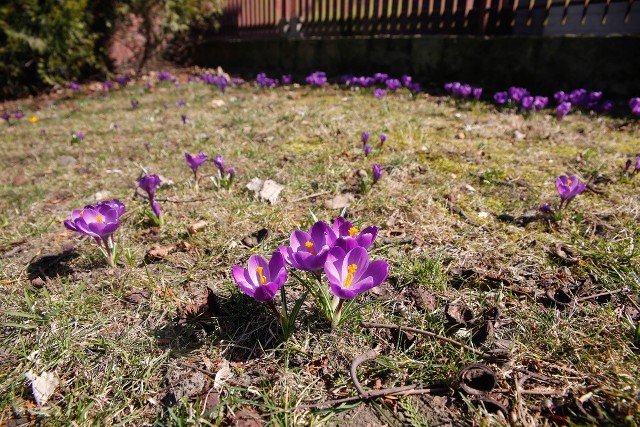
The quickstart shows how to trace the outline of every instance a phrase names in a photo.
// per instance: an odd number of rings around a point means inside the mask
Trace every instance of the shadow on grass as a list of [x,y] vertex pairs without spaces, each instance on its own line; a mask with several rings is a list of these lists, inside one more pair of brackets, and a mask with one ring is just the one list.
[[278,347],[282,341],[279,328],[279,324],[267,307],[242,294],[236,294],[226,297],[220,297],[208,288],[206,298],[199,304],[194,304],[178,309],[177,315],[167,324],[154,330],[153,335],[161,346],[168,347],[177,354],[186,355],[194,352],[206,345],[215,345],[220,347],[223,355],[226,359],[236,362],[245,362],[263,356],[265,352]]
[[73,250],[66,250],[58,254],[45,255],[37,258],[30,263],[27,267],[27,271],[29,280],[33,280],[39,278],[43,280],[54,277],[67,277],[75,271],[67,264],[79,255]]

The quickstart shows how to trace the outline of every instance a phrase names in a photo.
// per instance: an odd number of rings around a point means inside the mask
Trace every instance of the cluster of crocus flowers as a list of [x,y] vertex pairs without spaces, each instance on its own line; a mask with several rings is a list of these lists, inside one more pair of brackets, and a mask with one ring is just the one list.
[[153,222],[157,225],[162,225],[162,220],[161,211],[159,206],[155,199],[155,194],[156,190],[162,181],[158,175],[144,175],[138,182],[138,187],[147,193],[151,208],[153,214],[149,216]]
[[305,78],[305,82],[309,85],[319,87],[326,85],[328,81],[326,73],[323,71],[317,71],[312,73]]
[[72,131],[71,134],[71,143],[77,143],[83,141],[85,138],[85,136],[83,132],[81,131]]
[[275,78],[272,78],[268,77],[266,73],[263,72],[256,75],[256,84],[261,87],[268,88],[275,87],[279,85],[279,80]]
[[350,87],[357,88],[374,88],[371,93],[377,98],[382,98],[390,91],[394,92],[404,87],[412,93],[419,93],[422,89],[419,83],[413,82],[413,78],[409,75],[404,75],[399,79],[390,76],[386,73],[376,73],[372,76],[362,76],[344,75],[339,78],[340,83],[344,84]]
[[[640,172],[640,155],[637,155],[634,162],[632,159],[628,159],[625,164],[624,171],[624,173],[629,173],[630,170],[630,175],[633,176],[639,172]],[[633,169],[631,169],[632,164],[633,165]]]
[[64,221],[64,225],[68,229],[94,238],[99,246],[101,252],[106,259],[109,265],[113,267],[117,263],[118,251],[113,236],[120,224],[120,218],[125,211],[125,206],[118,199],[108,201],[104,201],[94,205],[87,205],[83,209],[73,210],[71,214],[71,219]]
[[195,79],[196,82],[199,79],[204,83],[217,86],[220,92],[225,92],[226,88],[232,84],[224,75],[214,75],[206,73],[199,78],[197,77]]
[[469,84],[456,82],[445,83],[444,87],[445,91],[455,98],[463,99],[467,99],[471,97],[477,100],[479,100],[482,94],[482,88],[477,87],[473,87]]
[[568,176],[562,175],[556,179],[555,184],[561,201],[560,206],[560,210],[564,207],[566,208],[571,201],[578,195],[582,193],[586,189],[586,184],[582,182],[574,175]]
[[217,176],[211,176],[211,180],[217,188],[223,188],[228,190],[232,183],[236,173],[234,166],[226,166],[223,156],[219,155],[214,157],[213,162],[217,169]]
[[[341,216],[331,226],[319,220],[308,231],[296,230],[290,235],[290,246],[281,246],[269,261],[255,255],[250,258],[247,269],[235,265],[232,270],[233,278],[244,293],[261,302],[265,302],[282,322],[287,313],[279,313],[273,301],[277,292],[285,283],[287,279],[286,265],[295,269],[310,272],[317,281],[317,286],[305,281],[305,285],[321,306],[322,311],[335,328],[340,322],[342,309],[345,301],[351,301],[357,296],[382,283],[388,277],[389,265],[384,261],[371,261],[367,249],[373,245],[378,231],[377,227],[369,227],[359,230]],[[328,286],[322,280],[323,271],[327,279]],[[332,299],[328,293],[334,294]]]

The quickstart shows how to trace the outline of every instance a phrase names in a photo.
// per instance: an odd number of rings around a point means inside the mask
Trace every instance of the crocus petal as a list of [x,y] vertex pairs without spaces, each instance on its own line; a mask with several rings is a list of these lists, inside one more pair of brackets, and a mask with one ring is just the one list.
[[330,283],[336,283],[339,287],[342,282],[342,261],[344,258],[346,253],[341,247],[335,246],[328,254],[324,266],[324,271]]
[[358,245],[366,249],[367,249],[372,245],[375,240],[377,236],[378,231],[378,227],[370,226],[362,230],[358,235],[356,239],[358,243]]
[[260,302],[264,302],[272,300],[275,296],[280,287],[275,282],[270,282],[266,284],[261,286],[257,287],[253,296],[256,300]]
[[238,266],[234,266],[232,269],[232,274],[235,281],[243,292],[251,297],[253,297],[255,293],[255,286],[251,282],[247,280],[247,270],[242,267]]
[[272,256],[269,262],[268,268],[269,274],[269,279],[274,282],[279,284],[283,284],[286,280],[287,276],[286,265],[285,260],[281,253],[275,252]]
[[347,253],[344,259],[342,267],[343,279],[346,278],[347,270],[349,265],[355,264],[357,268],[354,274],[352,283],[357,282],[363,275],[366,272],[368,264],[368,254],[365,248],[360,247],[356,247]]
[[295,252],[299,251],[302,248],[306,248],[305,243],[313,240],[309,234],[300,230],[295,230],[290,237],[290,243],[291,249]]
[[71,220],[65,220],[64,222],[64,226],[68,229],[72,231],[78,232],[79,231],[75,225]]

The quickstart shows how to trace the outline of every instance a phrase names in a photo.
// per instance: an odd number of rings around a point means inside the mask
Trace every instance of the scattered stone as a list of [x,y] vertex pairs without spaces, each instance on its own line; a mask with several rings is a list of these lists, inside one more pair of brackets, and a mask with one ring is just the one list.
[[148,289],[144,288],[135,288],[126,292],[124,297],[126,301],[130,303],[137,304],[142,302],[148,299],[149,295]]
[[515,139],[522,140],[526,138],[526,135],[523,133],[517,130],[515,131],[514,131],[513,135]]
[[343,209],[348,206],[354,200],[354,196],[349,193],[343,193],[345,194],[340,194],[329,200],[325,201],[325,207],[328,209]]
[[62,167],[66,167],[71,166],[77,163],[77,161],[74,157],[69,155],[65,155],[58,158],[57,161],[58,165]]
[[33,395],[38,405],[41,406],[45,405],[58,386],[60,381],[56,374],[52,372],[44,372],[39,376],[35,374],[31,369],[26,374],[26,378],[31,382]]
[[190,235],[196,234],[196,233],[204,228],[208,225],[208,221],[201,220],[189,225],[187,229]]

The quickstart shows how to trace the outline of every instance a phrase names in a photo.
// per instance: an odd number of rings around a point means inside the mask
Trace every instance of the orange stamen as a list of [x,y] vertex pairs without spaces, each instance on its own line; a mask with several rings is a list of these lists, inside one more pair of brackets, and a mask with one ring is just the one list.
[[312,255],[315,255],[315,251],[313,249],[313,243],[311,241],[307,241],[305,244],[309,251]]
[[96,218],[96,222],[99,223],[103,223],[104,221],[104,220],[103,216],[99,215]]
[[348,288],[352,284],[354,273],[355,273],[357,269],[357,265],[355,264],[351,264],[349,265],[348,266],[348,273],[346,279],[345,278],[344,288]]
[[354,235],[358,233],[358,232],[357,228],[353,227],[352,227],[348,230],[350,237],[354,237]]
[[567,185],[571,185],[572,184],[572,180],[570,179],[567,180]]
[[260,266],[256,268],[256,272],[258,273],[259,277],[260,284],[263,285],[267,283],[267,279],[263,274],[263,268],[264,267]]

